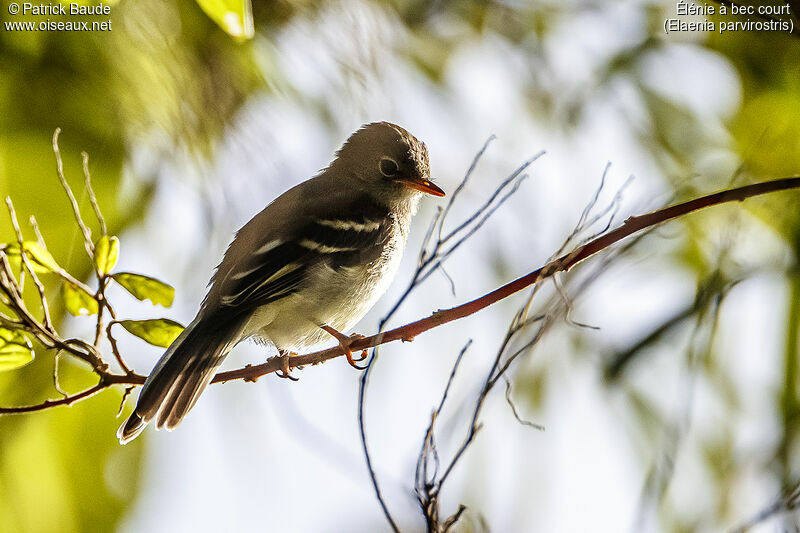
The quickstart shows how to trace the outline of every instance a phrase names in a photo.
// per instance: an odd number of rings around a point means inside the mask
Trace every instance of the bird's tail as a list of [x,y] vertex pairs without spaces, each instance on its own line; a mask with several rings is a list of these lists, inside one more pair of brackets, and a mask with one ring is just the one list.
[[156,365],[144,384],[134,411],[120,427],[117,434],[121,444],[126,444],[138,436],[153,419],[157,429],[165,428],[172,431],[179,424],[196,402],[202,392],[209,383],[224,359],[239,339],[242,329],[241,322],[230,323],[223,326],[212,324],[209,320],[196,318],[170,346]]

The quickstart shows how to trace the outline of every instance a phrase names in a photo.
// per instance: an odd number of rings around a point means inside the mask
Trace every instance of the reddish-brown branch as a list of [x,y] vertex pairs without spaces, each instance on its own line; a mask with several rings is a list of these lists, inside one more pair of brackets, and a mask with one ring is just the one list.
[[33,405],[13,407],[0,407],[0,414],[19,414],[40,411],[59,406],[72,404],[79,401],[84,400],[100,392],[110,385],[102,381],[94,386],[78,393],[55,400],[47,400],[39,404]]
[[[399,340],[409,341],[426,331],[473,314],[560,271],[567,271],[582,261],[635,233],[703,208],[783,190],[800,188],[800,175],[754,184],[723,191],[668,207],[643,215],[628,218],[621,226],[591,241],[536,270],[474,300],[449,309],[436,311],[431,316],[385,332],[353,341],[350,346],[352,352]],[[142,385],[147,377],[137,374],[114,374],[107,371],[94,369],[101,377],[101,383],[80,393],[58,400],[49,400],[39,405],[8,408],[0,408],[0,414],[38,411],[60,405],[66,405],[87,398],[112,385]],[[282,370],[285,363],[281,358],[271,358],[267,362],[217,374],[212,382],[225,382],[238,379],[253,381],[264,375]],[[288,363],[290,368],[305,365],[315,365],[343,355],[342,348],[338,347],[290,357]]]
[[[431,316],[382,333],[354,341],[349,348],[354,351],[398,340],[410,341],[420,334],[434,328],[473,314],[560,271],[567,271],[579,263],[638,231],[660,224],[703,208],[734,201],[741,201],[755,196],[789,189],[800,188],[800,176],[796,176],[744,186],[716,193],[661,209],[647,214],[628,218],[621,226],[589,242],[575,250],[528,274],[517,279],[477,299],[449,309],[436,311]],[[262,375],[274,372],[280,368],[279,361],[268,361],[264,364],[250,366],[232,371],[219,373],[212,382],[223,382],[235,379],[256,379]],[[307,354],[294,356],[289,359],[290,368],[303,365],[314,365],[342,355],[342,350],[338,347]]]

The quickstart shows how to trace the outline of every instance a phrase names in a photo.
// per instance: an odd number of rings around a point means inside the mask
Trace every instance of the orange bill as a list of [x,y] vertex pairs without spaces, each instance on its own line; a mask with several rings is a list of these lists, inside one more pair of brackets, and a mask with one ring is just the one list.
[[439,197],[445,197],[445,192],[435,184],[428,180],[403,180],[403,184],[409,187],[423,192],[429,194]]

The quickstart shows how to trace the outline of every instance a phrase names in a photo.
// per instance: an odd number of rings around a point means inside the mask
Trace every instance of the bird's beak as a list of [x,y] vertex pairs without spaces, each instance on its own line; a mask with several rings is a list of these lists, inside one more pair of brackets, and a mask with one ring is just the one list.
[[445,192],[431,181],[422,179],[408,179],[401,182],[406,186],[434,196],[441,197],[445,197]]

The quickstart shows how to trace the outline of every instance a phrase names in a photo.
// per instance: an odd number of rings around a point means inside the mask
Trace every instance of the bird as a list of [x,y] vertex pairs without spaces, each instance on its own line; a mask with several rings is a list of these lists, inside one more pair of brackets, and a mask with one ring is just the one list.
[[[351,338],[341,332],[351,329],[385,293],[398,269],[413,218],[424,194],[444,198],[445,192],[431,181],[427,146],[402,127],[388,122],[375,122],[363,125],[345,141],[329,165],[313,177],[281,194],[236,233],[210,280],[208,291],[194,319],[167,349],[145,381],[133,411],[116,433],[121,445],[136,439],[151,421],[157,429],[175,430],[195,404],[232,348],[247,339],[274,345],[287,362],[286,355],[335,337],[351,365],[358,367],[348,347]],[[288,364],[284,363],[283,377],[290,377]]]

